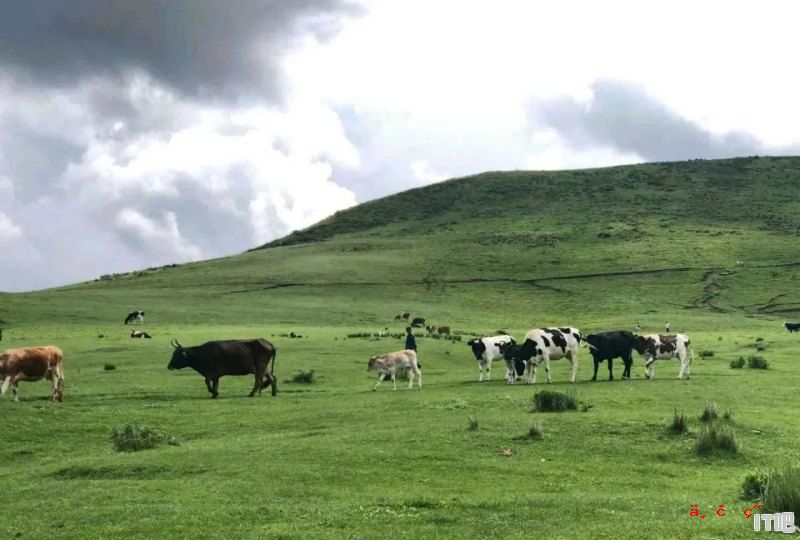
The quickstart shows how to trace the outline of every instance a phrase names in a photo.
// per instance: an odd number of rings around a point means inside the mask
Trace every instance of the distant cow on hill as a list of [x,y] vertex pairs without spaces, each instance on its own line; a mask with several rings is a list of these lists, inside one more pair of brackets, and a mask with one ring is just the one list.
[[784,324],[785,328],[791,333],[800,331],[800,323],[791,323],[787,322],[785,323]]
[[665,335],[654,334],[650,335],[635,335],[633,346],[638,353],[646,357],[647,379],[654,379],[654,363],[656,359],[663,359],[678,358],[681,363],[678,379],[682,378],[685,372],[687,379],[690,378],[691,366],[694,355],[689,338],[684,334]]
[[449,336],[451,332],[451,330],[450,326],[441,326],[437,328],[437,331],[439,335],[445,335]]
[[132,330],[131,333],[130,337],[133,338],[138,338],[151,339],[151,335],[146,332],[142,331]]
[[411,325],[413,327],[424,327],[426,322],[425,318],[419,317],[417,317],[412,320]]
[[142,323],[144,322],[145,311],[135,310],[130,312],[125,319],[124,323],[125,325],[129,324]]
[[0,356],[0,379],[5,379],[0,390],[0,396],[5,395],[10,384],[14,395],[14,401],[19,401],[18,392],[18,381],[37,381],[45,378],[53,382],[53,401],[62,401],[64,388],[63,352],[60,348],[53,346],[37,347],[11,349],[4,351]]
[[408,370],[409,378],[408,389],[412,389],[415,376],[417,377],[418,383],[418,388],[421,389],[422,383],[421,365],[417,362],[417,355],[415,351],[407,349],[370,358],[367,369],[380,372],[379,378],[372,390],[376,390],[385,377],[389,375],[392,381],[394,390],[398,389],[396,388],[395,372]]
[[598,368],[601,361],[608,361],[609,380],[613,380],[613,358],[621,358],[624,363],[624,368],[622,378],[629,380],[632,363],[632,355],[634,339],[634,335],[630,332],[623,330],[619,330],[586,335],[585,339],[594,361],[594,373],[591,380],[596,380]]
[[[486,373],[486,381],[490,380],[491,363],[495,360],[500,360],[504,359],[501,349],[504,345],[509,344],[516,345],[515,339],[509,335],[500,335],[469,340],[467,344],[471,349],[478,363],[479,377],[479,381],[484,381],[484,369]],[[517,373],[521,376],[525,368],[524,362],[520,361],[517,367]],[[508,379],[510,375],[506,372],[506,378]]]
[[522,345],[504,345],[502,349],[509,373],[508,383],[513,385],[514,379],[509,375],[515,371],[512,367],[520,360],[526,363],[527,384],[535,384],[538,364],[544,362],[548,383],[552,383],[550,372],[550,361],[568,357],[572,367],[570,381],[574,383],[576,378],[578,363],[578,351],[581,340],[581,334],[578,329],[569,327],[552,328],[532,329],[525,336],[525,340]]
[[272,396],[276,396],[277,386],[274,371],[276,348],[272,343],[264,339],[211,341],[199,346],[191,347],[183,347],[176,341],[172,344],[175,350],[167,367],[171,370],[179,370],[189,366],[203,376],[212,398],[217,398],[219,378],[226,375],[255,375],[255,384],[249,396],[261,395],[261,390],[270,384],[272,388]]

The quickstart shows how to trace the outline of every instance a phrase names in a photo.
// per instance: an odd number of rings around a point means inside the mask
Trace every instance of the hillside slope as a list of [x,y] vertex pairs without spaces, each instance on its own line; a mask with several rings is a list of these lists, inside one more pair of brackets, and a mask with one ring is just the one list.
[[[222,306],[248,321],[277,319],[298,322],[382,321],[387,312],[413,307],[435,317],[451,318],[485,310],[531,319],[557,310],[564,318],[592,312],[623,316],[626,326],[641,308],[665,302],[683,309],[716,312],[738,311],[757,316],[788,316],[800,310],[800,297],[791,285],[800,275],[800,158],[782,157],[649,164],[565,172],[498,172],[451,180],[373,201],[339,213],[307,229],[238,256],[134,273],[30,295],[10,295],[4,303],[48,301],[63,296],[80,295],[93,314],[113,306],[114,312],[171,298],[165,307],[171,320],[212,319]],[[14,320],[14,315],[0,313],[0,318]]]

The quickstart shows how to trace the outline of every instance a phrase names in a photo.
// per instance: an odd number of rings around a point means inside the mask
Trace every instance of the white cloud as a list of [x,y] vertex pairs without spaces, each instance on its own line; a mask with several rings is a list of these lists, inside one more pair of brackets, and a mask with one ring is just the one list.
[[129,233],[156,255],[160,253],[186,260],[195,260],[201,258],[203,252],[197,247],[192,245],[181,236],[176,217],[173,212],[165,212],[160,221],[144,216],[138,211],[126,208],[119,212],[114,222],[116,227],[125,233]]
[[22,236],[22,229],[9,217],[4,213],[0,211],[0,245],[7,242],[18,239]]

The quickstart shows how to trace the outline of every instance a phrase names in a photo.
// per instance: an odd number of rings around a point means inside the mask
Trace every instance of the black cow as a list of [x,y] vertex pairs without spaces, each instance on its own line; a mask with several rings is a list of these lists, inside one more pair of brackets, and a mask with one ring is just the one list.
[[276,347],[270,342],[264,339],[211,341],[199,346],[191,347],[183,347],[176,340],[172,344],[175,349],[168,365],[169,370],[179,370],[189,366],[203,376],[212,398],[217,398],[219,378],[225,375],[255,375],[255,384],[249,396],[260,395],[262,389],[268,385],[272,387],[271,393],[274,397],[277,391],[276,378],[273,373],[276,354]]
[[520,380],[525,373],[526,367],[526,362],[524,358],[524,353],[527,352],[527,346],[524,352],[523,349],[524,345],[518,345],[515,343],[502,343],[498,348],[501,354],[502,354],[507,366],[507,373],[510,374],[512,369],[512,363],[514,367],[513,373],[516,373],[516,380]]
[[411,325],[413,327],[424,327],[425,325],[425,318],[417,317],[412,320]]
[[788,322],[784,324],[785,328],[791,333],[800,331],[800,323],[788,323]]
[[624,363],[624,369],[622,377],[625,379],[630,379],[630,375],[632,363],[632,353],[634,346],[635,337],[631,332],[623,330],[619,330],[587,335],[585,338],[594,361],[594,373],[591,380],[596,380],[599,363],[608,360],[609,380],[613,380],[613,358],[621,358]]

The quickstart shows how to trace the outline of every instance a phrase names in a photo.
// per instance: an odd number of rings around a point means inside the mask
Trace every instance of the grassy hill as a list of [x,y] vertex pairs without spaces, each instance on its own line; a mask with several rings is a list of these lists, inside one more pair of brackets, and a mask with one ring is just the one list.
[[[757,468],[783,465],[794,456],[800,426],[791,420],[799,414],[797,338],[780,328],[784,318],[800,317],[800,157],[662,163],[565,172],[491,172],[419,188],[345,210],[316,225],[236,257],[135,272],[36,293],[0,294],[0,317],[5,347],[52,343],[66,350],[67,394],[64,404],[47,404],[45,383],[21,383],[22,403],[1,402],[0,491],[6,494],[0,536],[216,536],[377,537],[404,531],[413,536],[529,536],[534,531],[556,537],[618,536],[622,526],[631,537],[743,537],[750,532],[737,496],[744,474]],[[470,335],[505,329],[520,337],[532,326],[569,324],[587,331],[631,327],[637,320],[646,331],[659,331],[666,320],[714,356],[696,360],[691,381],[676,381],[677,364],[659,361],[654,382],[643,381],[643,362],[635,360],[633,381],[591,382],[590,356],[583,351],[576,385],[568,385],[568,366],[554,362],[555,389],[573,392],[593,406],[588,413],[534,414],[528,409],[535,388],[506,385],[496,364],[493,382],[478,384],[475,362],[464,343],[419,338],[425,386],[421,392],[370,391],[375,377],[365,371],[367,357],[403,346],[398,338],[347,338],[347,334],[402,330],[391,318],[402,309]],[[209,401],[199,375],[166,371],[173,336],[186,345],[217,338],[264,336],[278,345],[279,396],[245,400],[250,380],[222,379],[220,401]],[[697,416],[709,398],[730,409],[742,450],[734,457],[700,458],[692,449],[700,427]],[[165,430],[181,439],[181,445],[129,454],[115,452],[107,439],[110,429],[131,420]],[[132,341],[121,321],[130,309],[144,309],[151,341]],[[689,436],[665,437],[662,427],[677,407],[692,417]],[[730,519],[689,520],[689,503],[732,508]],[[752,354],[765,355],[772,367],[765,371],[729,369],[730,359]],[[64,500],[51,514],[31,517],[29,501],[54,493]],[[545,439],[531,443],[518,438],[535,420],[544,423]],[[308,386],[284,381],[300,369],[314,369],[318,381]],[[466,431],[466,417],[478,417],[480,430]],[[499,457],[500,448],[514,448],[514,458]],[[301,332],[303,339],[283,337],[290,331]]]

